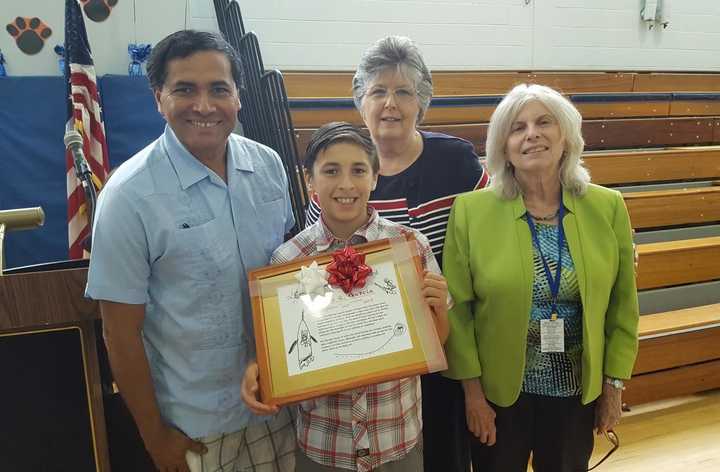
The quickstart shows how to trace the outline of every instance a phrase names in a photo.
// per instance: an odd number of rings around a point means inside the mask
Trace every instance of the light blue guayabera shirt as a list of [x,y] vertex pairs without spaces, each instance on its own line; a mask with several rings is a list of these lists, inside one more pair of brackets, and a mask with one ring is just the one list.
[[240,430],[251,422],[262,421],[247,410],[240,398],[240,385],[248,357],[253,355],[252,319],[246,274],[249,269],[268,264],[272,251],[281,244],[294,223],[285,175],[279,157],[271,149],[237,135],[229,136],[227,159],[227,184],[188,152],[167,126],[162,136],[119,167],[100,194],[93,233],[93,245],[86,296],[99,300],[146,305],[143,338],[158,401],[163,419],[192,437]]

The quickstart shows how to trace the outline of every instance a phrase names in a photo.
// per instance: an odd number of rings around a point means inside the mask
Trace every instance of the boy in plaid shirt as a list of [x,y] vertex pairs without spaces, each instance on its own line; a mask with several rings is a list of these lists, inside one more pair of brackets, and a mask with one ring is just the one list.
[[[315,193],[321,204],[322,218],[274,251],[272,263],[283,263],[298,258],[335,250],[346,246],[413,233],[424,262],[423,293],[442,343],[448,336],[447,300],[447,286],[427,240],[421,233],[378,216],[376,211],[366,204],[377,181],[379,162],[372,141],[349,123],[330,123],[315,131],[308,146],[304,162],[305,177],[311,191]],[[399,472],[415,472],[423,470],[421,435],[422,428],[421,395],[419,376],[372,385],[302,402],[298,405],[296,472],[362,471]],[[258,402],[257,363],[250,362],[246,371],[242,387],[243,399],[255,414],[275,414],[278,407]]]

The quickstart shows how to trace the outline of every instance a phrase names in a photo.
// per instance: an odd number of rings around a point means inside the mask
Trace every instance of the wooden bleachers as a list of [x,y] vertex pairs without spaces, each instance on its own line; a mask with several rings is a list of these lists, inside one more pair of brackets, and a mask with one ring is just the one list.
[[[512,72],[440,71],[434,73],[434,98],[423,122],[427,125],[487,123],[496,103],[513,85],[523,82],[542,83],[553,87],[568,95],[586,119],[699,116],[720,116],[720,82],[716,74],[639,73],[629,72],[618,73],[594,72]],[[284,74],[295,128],[316,128],[327,121],[342,120],[360,124],[361,120],[351,100],[351,86],[352,72],[288,72]]]
[[[433,71],[434,96],[462,96],[504,94],[515,84],[525,82],[540,83],[551,86],[566,93],[621,93],[634,92],[657,93],[688,92],[720,92],[720,85],[717,74],[699,73],[631,72],[580,72],[558,71],[518,72]],[[288,71],[283,73],[288,98],[350,97],[353,72],[348,71],[336,72],[302,72]]]
[[[720,188],[715,180],[720,176],[720,147],[706,147],[643,151],[590,153],[585,160],[595,180],[607,185],[620,185],[638,240],[651,236],[651,242],[638,243],[639,263],[637,279],[641,307],[639,356],[624,396],[625,403],[632,405],[720,387],[720,271]],[[659,298],[670,299],[682,309],[647,309],[648,302]],[[693,298],[698,290],[704,291],[712,303],[701,305]],[[687,237],[696,229],[708,234],[701,237]],[[627,183],[639,184],[639,190],[634,186]]]
[[[637,148],[720,144],[720,74],[565,72],[439,72],[434,73],[434,98],[422,124],[424,129],[455,135],[471,141],[479,154],[483,154],[488,120],[503,94],[518,82],[535,82],[552,86],[566,93],[584,116],[583,131],[587,150]],[[301,154],[312,131],[325,122],[341,120],[361,125],[362,121],[351,99],[351,72],[288,72],[285,77],[298,144]]]
[[634,91],[645,92],[686,92],[709,91],[720,92],[720,85],[717,74],[707,73],[677,73],[648,72],[644,73],[636,73],[634,77],[634,83],[633,87]]
[[626,193],[625,200],[634,228],[641,229],[708,223],[720,221],[720,186],[702,188],[689,188]]
[[[621,94],[573,94],[568,96],[586,119],[610,118],[646,118],[651,117],[720,116],[720,93],[684,93],[680,94],[658,93],[625,93]],[[488,121],[496,105],[501,99],[502,95],[478,95],[480,96],[434,97],[422,124],[429,125],[484,123]],[[361,124],[361,118],[350,98],[290,99],[291,113],[295,127],[317,127],[329,121],[338,120]]]
[[668,241],[655,243],[641,244],[638,247],[640,262],[637,279],[638,290],[681,285],[720,279],[720,236],[677,241]]
[[673,93],[673,99],[670,103],[669,116],[714,116],[720,114],[720,95],[707,93]]
[[698,180],[702,179],[711,180],[720,176],[720,147],[708,146],[706,147],[690,147],[653,150],[608,151],[592,153],[585,153],[584,158],[585,164],[590,171],[593,182],[603,185],[611,185]]
[[[534,82],[547,84],[568,93],[595,92],[634,92],[636,73],[578,72],[492,72],[464,71],[437,71],[433,73],[434,96],[449,96],[495,94],[504,94],[515,84],[525,82]],[[351,83],[354,72],[283,72],[288,98],[332,97],[349,97],[351,93]]]
[[[720,120],[707,117],[686,117],[682,118],[611,119],[595,120],[583,120],[583,134],[587,150],[664,147],[720,144]],[[483,155],[488,124],[465,124],[420,126],[423,129],[451,134],[466,139],[474,144],[478,154]]]
[[[717,74],[685,73],[609,72],[489,72],[467,71],[437,71],[433,73],[434,97],[423,124],[432,125],[486,122],[502,95],[517,83],[528,82],[550,85],[568,95],[576,104],[586,119],[693,116],[720,116],[720,81]],[[353,72],[285,72],[284,77],[294,122],[296,128],[315,128],[332,119],[360,123],[360,118],[354,108],[351,98],[351,83]]]
[[[623,193],[636,236],[640,258],[637,278],[641,312],[639,357],[624,399],[630,405],[720,387],[720,184],[720,103],[720,74],[604,73],[434,72],[435,97],[421,128],[461,137],[473,143],[479,155],[483,155],[489,117],[502,94],[515,83],[533,81],[559,88],[572,99],[583,115],[583,132],[587,151],[583,157],[595,183],[618,188]],[[340,119],[362,124],[349,98],[351,73],[336,73],[332,77],[303,73],[286,75],[290,98],[296,100],[293,112],[299,150],[303,153],[310,135],[319,124]],[[293,89],[310,77],[312,85]]]
[[720,304],[714,304],[663,313],[642,316],[640,320],[640,349],[632,378],[627,384],[624,400],[630,404],[638,404],[711,389],[720,386],[720,310]]
[[[621,119],[613,120],[585,120],[583,124],[583,133],[587,150],[666,147],[720,144],[720,118],[715,119],[707,117],[691,118],[679,118]],[[487,123],[476,123],[474,124],[454,124],[421,126],[421,129],[449,134],[463,138],[473,143],[478,154],[483,156],[487,131]],[[312,133],[317,128],[296,128],[295,133],[299,152],[302,156]]]

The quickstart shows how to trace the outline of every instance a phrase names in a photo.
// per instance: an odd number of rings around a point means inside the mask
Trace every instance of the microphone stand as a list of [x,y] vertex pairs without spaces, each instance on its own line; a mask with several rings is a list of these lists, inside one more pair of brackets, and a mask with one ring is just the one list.
[[[96,188],[92,180],[92,174],[84,159],[80,163],[81,169],[78,169],[78,162],[75,162],[75,175],[80,181],[84,191],[87,206],[87,210],[90,232],[89,237],[91,238],[94,220],[94,216],[97,200],[97,193]],[[90,250],[90,246],[86,249]]]
[[[90,233],[86,241],[91,243],[91,238],[97,199],[97,192],[92,180],[92,172],[82,150],[83,142],[82,136],[75,129],[68,129],[64,137],[64,143],[67,150],[71,152],[73,160],[76,178],[80,181],[84,191],[85,197],[88,220],[90,227]],[[87,251],[91,250],[88,243]]]

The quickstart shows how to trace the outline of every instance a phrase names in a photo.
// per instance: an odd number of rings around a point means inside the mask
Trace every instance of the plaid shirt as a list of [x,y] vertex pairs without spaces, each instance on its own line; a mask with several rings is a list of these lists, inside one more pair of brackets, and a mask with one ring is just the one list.
[[[386,382],[306,401],[300,402],[297,423],[298,447],[313,461],[326,466],[366,472],[376,468],[382,464],[403,458],[417,444],[422,428],[421,394],[419,376]],[[417,239],[425,267],[432,272],[441,273],[426,237],[419,232],[379,217],[376,210],[369,209],[370,219],[346,241],[337,239],[325,225],[322,218],[274,251],[271,263],[284,263],[300,257],[310,256],[344,247],[347,243],[353,245],[381,239],[397,237],[407,233],[413,233]]]

